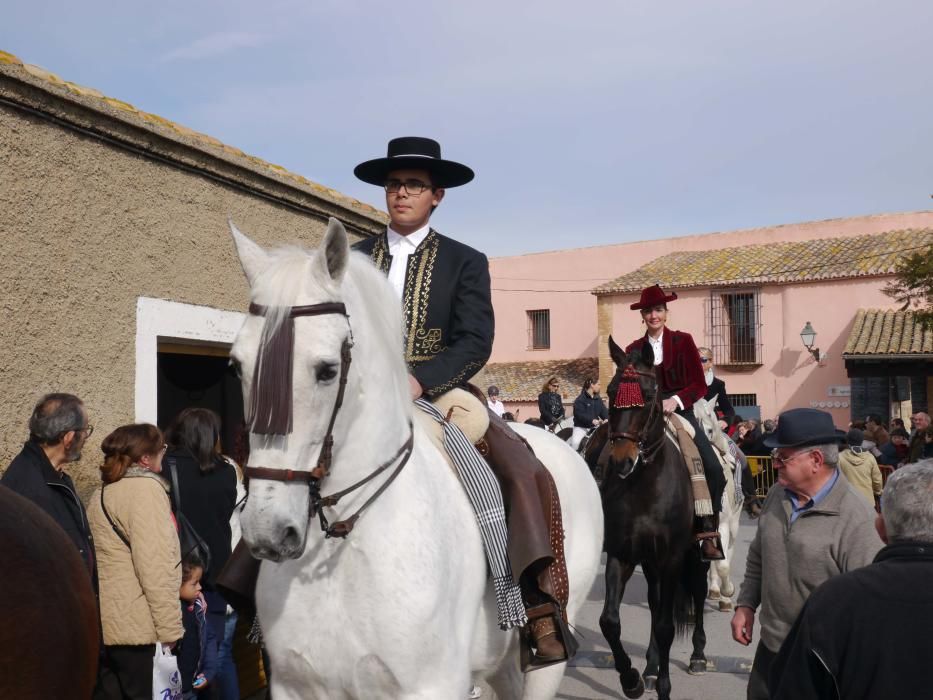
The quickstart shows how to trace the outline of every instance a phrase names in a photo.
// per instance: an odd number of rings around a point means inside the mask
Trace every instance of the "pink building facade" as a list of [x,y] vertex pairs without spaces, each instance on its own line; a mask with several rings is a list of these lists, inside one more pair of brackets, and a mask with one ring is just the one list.
[[[538,364],[551,366],[554,361],[599,357],[599,373],[604,385],[613,372],[606,341],[610,334],[623,346],[643,332],[638,313],[628,308],[637,297],[637,291],[605,291],[606,283],[633,273],[666,256],[783,243],[800,243],[839,239],[814,246],[814,251],[839,248],[845,254],[848,238],[898,231],[933,229],[933,211],[901,214],[886,214],[597,247],[491,259],[490,264],[496,320],[496,338],[490,363],[480,381],[496,381],[498,367],[519,362],[533,375]],[[819,260],[811,260],[811,271],[792,279],[744,278],[739,288],[756,303],[755,357],[753,362],[733,362],[717,348],[717,375],[725,381],[730,395],[741,395],[758,406],[762,417],[772,417],[786,408],[812,405],[831,412],[838,425],[846,425],[850,418],[850,383],[842,355],[858,309],[893,309],[893,300],[880,291],[892,276],[883,269],[857,270],[838,279],[820,279]],[[669,327],[690,332],[699,345],[721,345],[722,329],[712,327],[711,313],[724,286],[718,273],[685,285],[673,284],[680,298],[670,306]],[[508,407],[521,408],[521,420],[537,413],[529,392],[545,378],[530,377],[526,388],[511,396],[503,386],[503,399]],[[799,334],[808,321],[816,331],[819,362],[804,347]],[[572,403],[580,387],[561,387],[566,404]],[[541,324],[545,317],[548,325],[545,344]],[[898,247],[911,237],[896,238]],[[665,282],[660,276],[648,282]],[[860,257],[856,249],[850,257]]]

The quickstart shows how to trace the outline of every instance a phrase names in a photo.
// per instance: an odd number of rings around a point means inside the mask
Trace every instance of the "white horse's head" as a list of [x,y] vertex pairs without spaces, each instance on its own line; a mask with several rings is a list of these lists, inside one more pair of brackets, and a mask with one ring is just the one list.
[[723,455],[730,455],[725,433],[720,429],[719,420],[715,412],[715,407],[717,403],[718,395],[714,395],[711,400],[700,399],[694,403],[694,414],[705,432],[711,444]]
[[[331,219],[321,247],[313,253],[294,246],[267,252],[230,224],[239,257],[251,289],[251,310],[233,345],[230,357],[240,370],[250,441],[249,466],[303,473],[293,480],[251,479],[248,499],[241,517],[243,537],[254,556],[275,561],[302,556],[308,540],[310,505],[309,481],[303,477],[317,466],[337,400],[346,349],[352,347],[343,404],[334,420],[330,488],[351,483],[365,464],[355,466],[349,432],[356,421],[380,423],[358,433],[357,443],[380,439],[379,429],[402,431],[385,415],[399,415],[403,424],[411,411],[402,351],[401,306],[387,281],[362,254],[351,253],[345,228],[336,220]],[[344,304],[346,315],[337,307],[317,305]],[[315,307],[311,314],[296,307]],[[381,411],[382,421],[374,420]]]

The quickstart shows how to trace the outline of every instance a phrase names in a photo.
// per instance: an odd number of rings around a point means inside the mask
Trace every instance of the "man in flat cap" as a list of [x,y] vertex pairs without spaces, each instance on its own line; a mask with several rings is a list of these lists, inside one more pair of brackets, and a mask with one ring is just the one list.
[[[404,137],[389,141],[386,157],[362,162],[353,172],[362,181],[384,188],[390,222],[385,232],[356,244],[355,249],[369,255],[376,266],[386,273],[404,308],[405,350],[412,399],[436,400],[449,391],[467,387],[467,381],[483,367],[491,352],[495,328],[487,257],[468,246],[438,233],[430,224],[431,215],[444,198],[447,189],[470,183],[475,174],[469,167],[441,157],[440,145],[430,138]],[[573,654],[576,645],[565,623],[563,608],[566,604],[566,567],[562,553],[551,548],[551,533],[560,532],[559,508],[551,507],[552,491],[549,473],[500,417],[489,411],[489,430],[481,441],[487,459],[501,485],[508,512],[508,558],[515,577],[520,582],[533,648],[532,667],[565,661]]]
[[761,606],[761,633],[750,676],[747,694],[748,700],[767,700],[770,666],[811,592],[818,586],[835,575],[868,565],[883,545],[874,527],[875,511],[838,471],[839,445],[846,435],[835,428],[831,415],[818,409],[798,408],[780,414],[777,430],[765,439],[765,445],[770,448],[777,481],[770,489],[760,514],[758,530],[748,552],[745,577],[741,587],[731,625],[734,640],[744,645],[751,644],[756,610]]

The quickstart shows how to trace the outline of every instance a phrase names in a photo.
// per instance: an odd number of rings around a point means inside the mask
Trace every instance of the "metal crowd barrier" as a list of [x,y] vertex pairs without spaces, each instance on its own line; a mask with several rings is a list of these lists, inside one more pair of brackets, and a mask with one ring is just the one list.
[[772,459],[770,456],[748,456],[747,461],[755,482],[756,494],[759,498],[764,498],[770,488],[776,481],[776,475],[773,468]]

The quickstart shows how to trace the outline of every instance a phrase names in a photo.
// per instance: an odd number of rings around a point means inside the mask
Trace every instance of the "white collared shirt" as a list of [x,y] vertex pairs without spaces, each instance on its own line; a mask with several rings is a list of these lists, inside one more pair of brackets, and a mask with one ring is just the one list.
[[[648,340],[651,346],[654,356],[654,366],[660,365],[663,361],[663,339],[664,331],[662,331],[656,339],[648,335]],[[680,410],[684,410],[684,404],[678,395],[674,394],[672,398],[674,398],[680,407]]]
[[389,227],[387,233],[389,253],[392,258],[388,278],[399,298],[403,299],[406,271],[409,258],[428,235],[430,228],[429,224],[406,236],[401,235]]
[[647,336],[654,355],[654,365],[657,366],[663,362],[663,331],[656,339],[649,335]]

